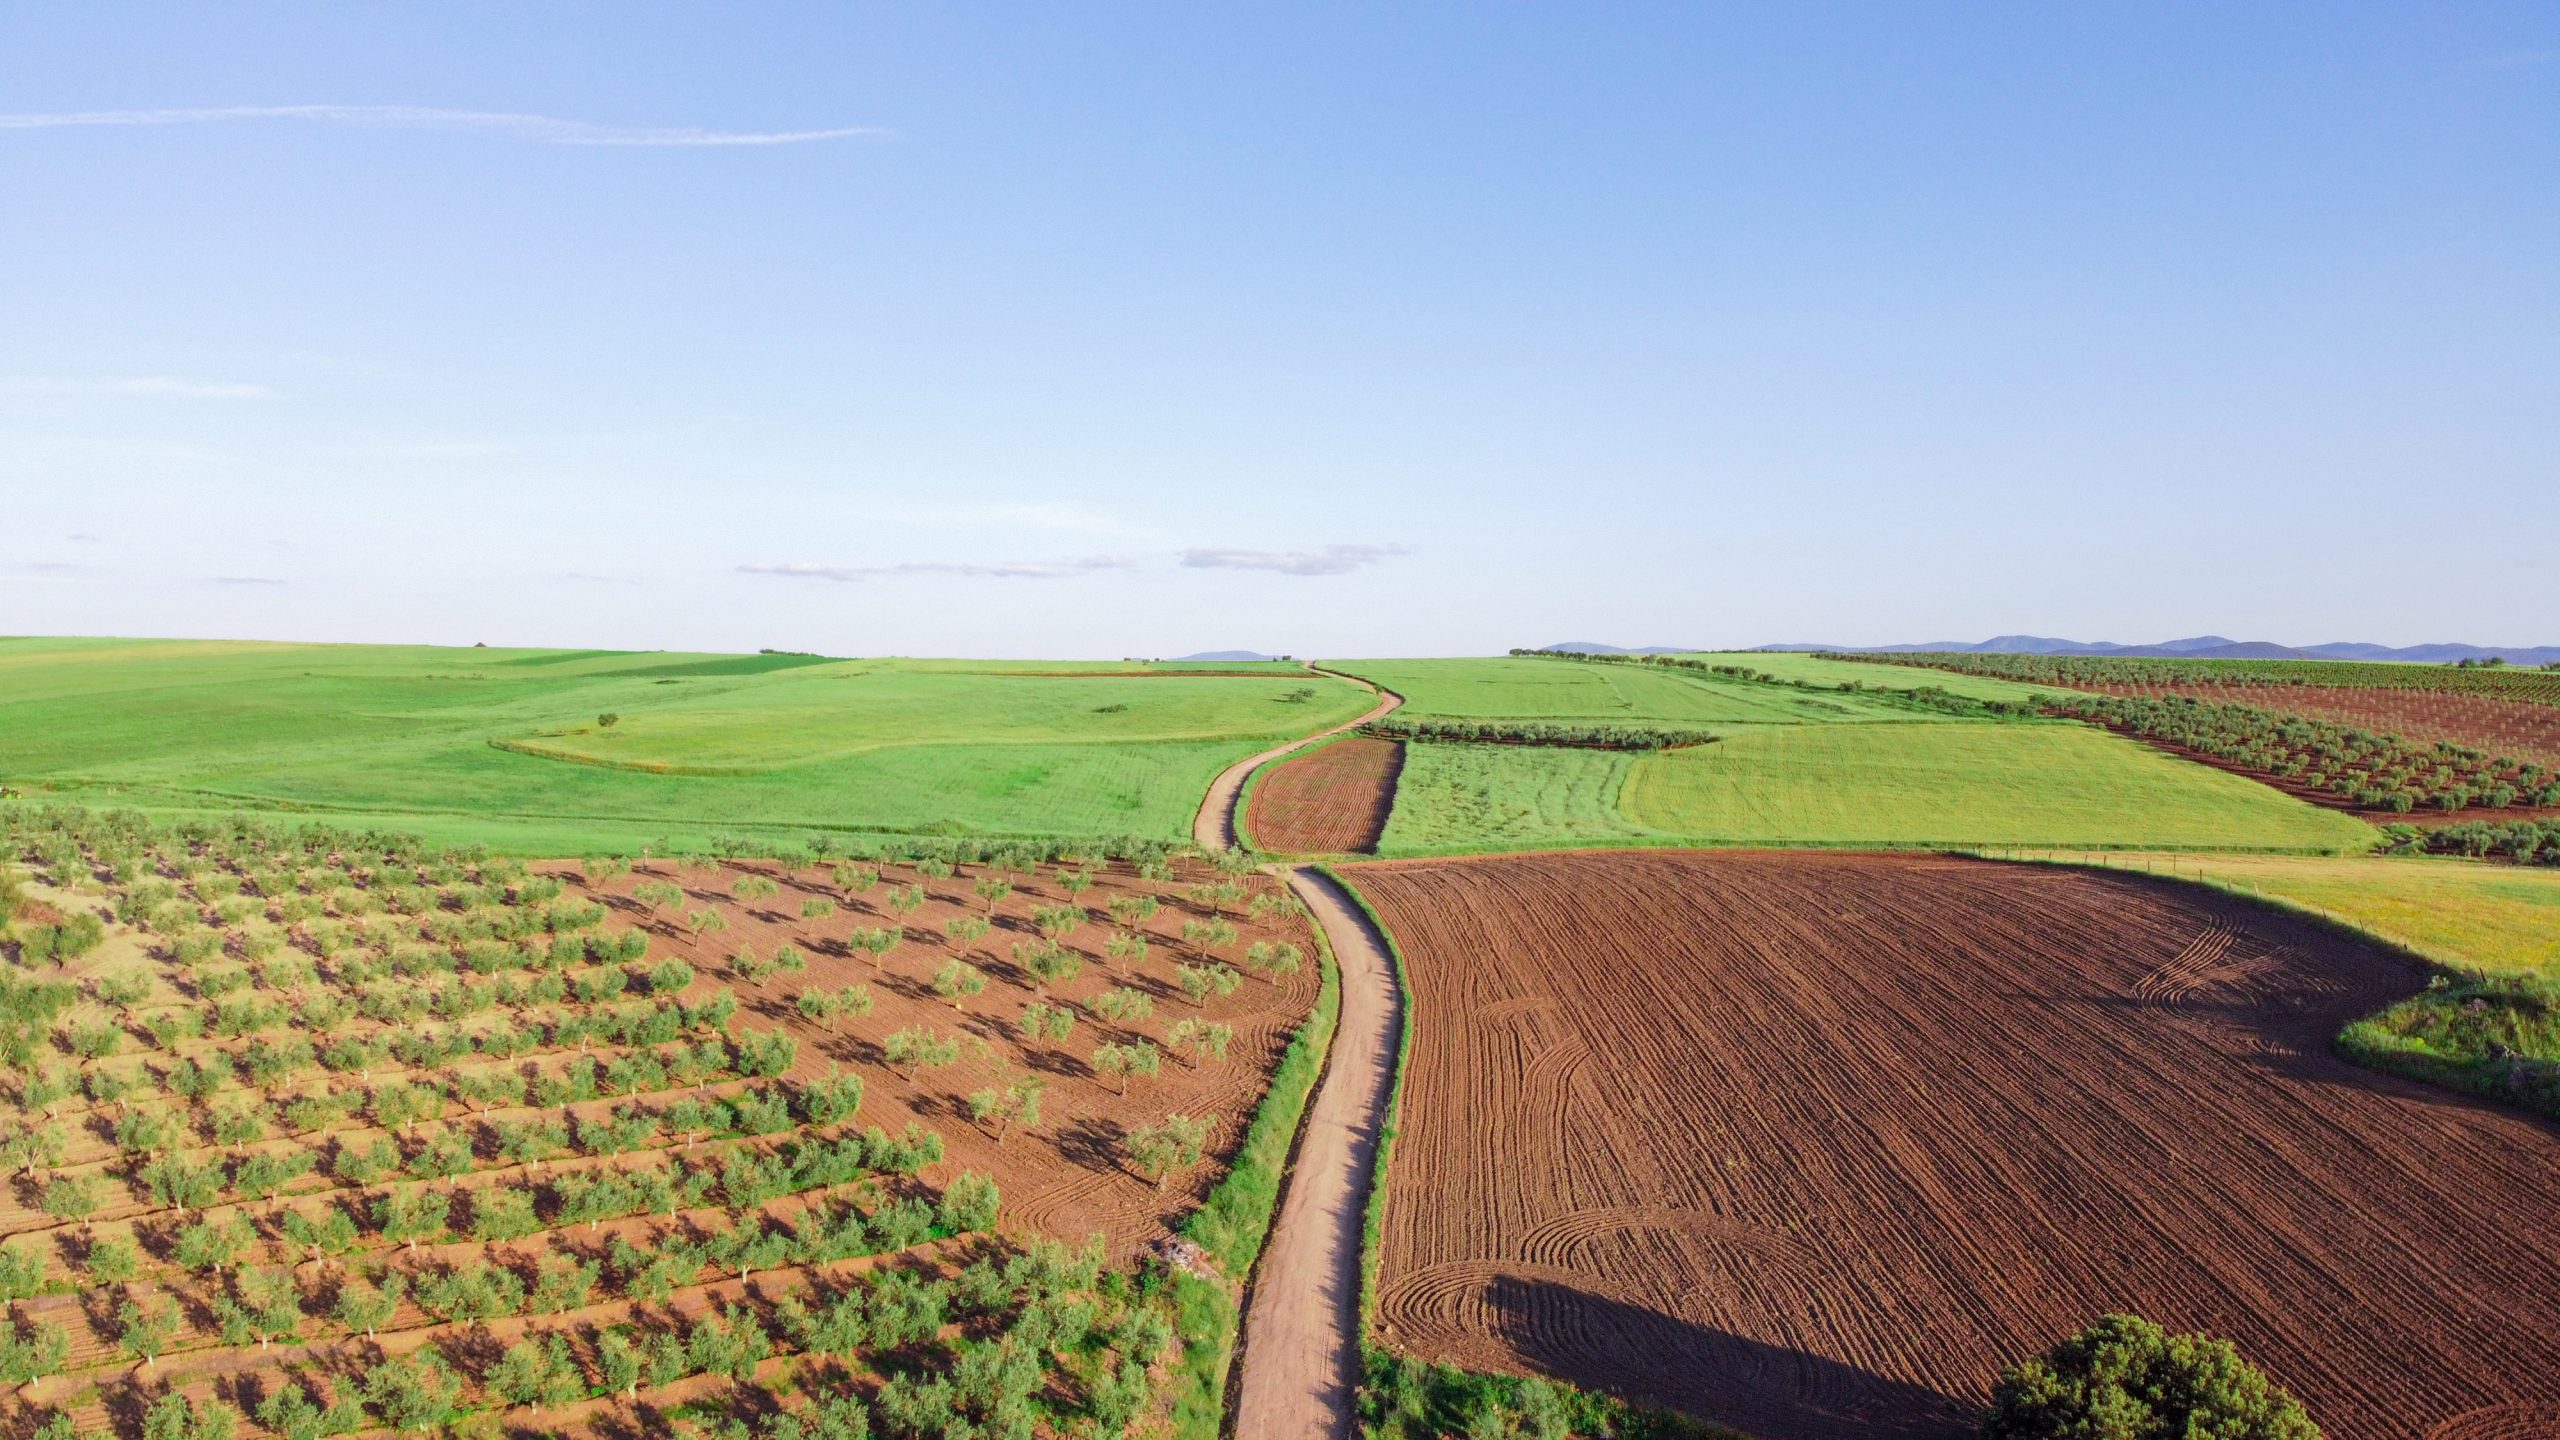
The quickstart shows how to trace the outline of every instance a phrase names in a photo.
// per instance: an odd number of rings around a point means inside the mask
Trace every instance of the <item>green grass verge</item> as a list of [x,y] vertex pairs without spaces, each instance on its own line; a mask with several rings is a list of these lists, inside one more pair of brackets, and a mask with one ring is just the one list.
[[1178,1440],[1217,1440],[1225,1425],[1227,1379],[1235,1347],[1239,1315],[1236,1298],[1229,1286],[1194,1273],[1174,1272],[1173,1289],[1176,1323],[1183,1350],[1172,1375],[1171,1427]]
[[7,783],[40,798],[175,818],[235,813],[309,818],[535,853],[706,847],[716,835],[793,833],[1023,835],[1114,832],[1182,839],[1209,781],[1236,758],[1358,715],[1369,701],[1363,686],[1285,666],[1204,673],[1166,667],[207,642],[0,640],[0,749]]
[[1184,1221],[1180,1233],[1210,1254],[1229,1275],[1241,1281],[1248,1279],[1262,1252],[1309,1101],[1321,1075],[1340,1018],[1341,990],[1338,966],[1317,925],[1320,990],[1315,1009],[1293,1035],[1229,1169],[1198,1210]]
[[[1262,1254],[1300,1129],[1339,1022],[1341,990],[1338,966],[1320,926],[1314,927],[1321,981],[1316,1007],[1293,1035],[1228,1171],[1197,1211],[1183,1222],[1179,1233],[1206,1252],[1239,1285],[1250,1278]],[[1176,1274],[1175,1301],[1184,1346],[1173,1390],[1174,1429],[1183,1440],[1215,1440],[1224,1426],[1239,1318],[1236,1289],[1188,1272]]]
[[[1398,1133],[1413,1027],[1399,1018],[1388,1101],[1362,1227],[1359,1309],[1365,1382],[1357,1401],[1359,1423],[1367,1440],[1439,1440],[1443,1436],[1575,1434],[1616,1437],[1620,1440],[1748,1440],[1737,1432],[1670,1411],[1639,1405],[1612,1395],[1539,1378],[1475,1372],[1400,1355],[1374,1340],[1390,1159]],[[1401,948],[1371,903],[1348,878],[1330,866],[1318,865],[1353,901],[1383,941],[1396,986],[1400,1018],[1412,1015],[1413,997]]]

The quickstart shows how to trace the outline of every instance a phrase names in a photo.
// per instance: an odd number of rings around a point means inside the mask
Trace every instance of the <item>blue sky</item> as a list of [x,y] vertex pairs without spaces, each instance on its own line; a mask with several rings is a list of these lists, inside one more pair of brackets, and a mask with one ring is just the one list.
[[1054,6],[251,5],[10,7],[0,35],[0,631],[1069,656],[1249,647],[1309,654],[1470,653],[1563,639],[1720,644],[1968,638],[2019,630],[2136,642],[2210,630],[2257,639],[2560,643],[2560,10],[2542,5]]

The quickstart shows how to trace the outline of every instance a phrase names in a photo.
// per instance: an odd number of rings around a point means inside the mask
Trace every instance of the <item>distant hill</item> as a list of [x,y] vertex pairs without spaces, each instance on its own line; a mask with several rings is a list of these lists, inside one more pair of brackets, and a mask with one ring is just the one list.
[[2560,662],[2560,646],[2500,647],[2453,643],[2437,643],[2397,648],[2362,642],[2338,642],[2298,647],[2265,641],[2234,641],[2222,636],[2200,636],[2141,645],[2079,641],[2029,635],[2004,635],[1980,642],[1936,642],[1851,646],[1788,642],[1751,647],[1763,651],[1861,650],[1882,653],[1933,651],[1973,653],[2253,659],[2323,659],[2448,664],[2461,660],[2502,658],[2512,665],[2531,666]]
[[1242,650],[1203,652],[1176,657],[1174,663],[1231,663],[1272,661],[1283,657]]
[[1591,642],[1556,642],[1540,648],[1552,651],[1585,654],[1645,654],[1654,655],[1692,653],[1701,648],[1693,646],[1666,646],[1620,647]]

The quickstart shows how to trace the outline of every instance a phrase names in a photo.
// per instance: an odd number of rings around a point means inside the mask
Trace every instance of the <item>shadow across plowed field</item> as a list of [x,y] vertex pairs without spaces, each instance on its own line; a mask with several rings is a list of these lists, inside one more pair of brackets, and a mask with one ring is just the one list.
[[1655,852],[1372,864],[1351,869],[1411,966],[1413,1041],[1386,1211],[1379,1307],[1383,1339],[1419,1357],[1594,1383],[1777,1439],[1965,1435],[2000,1366],[2113,1309],[2225,1334],[2305,1400],[2333,1440],[2399,1440],[2476,1411],[2560,1401],[2560,1127],[2350,1067],[2330,1050],[2339,1026],[2417,987],[2413,964],[2246,903],[2142,877],[1910,856]]

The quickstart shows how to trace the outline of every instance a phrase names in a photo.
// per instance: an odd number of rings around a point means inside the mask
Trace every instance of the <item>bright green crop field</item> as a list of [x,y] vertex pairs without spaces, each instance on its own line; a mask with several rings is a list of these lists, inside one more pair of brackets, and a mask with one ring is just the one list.
[[[1532,657],[1330,662],[1327,667],[1365,678],[1405,697],[1404,718],[1516,719],[1547,722],[1658,723],[1671,725],[1770,724],[1932,720],[1938,718],[1880,698],[1847,694],[1811,694],[1786,687],[1634,664],[1587,663]],[[1862,677],[1882,667],[1855,667]]]
[[1648,755],[1632,766],[1619,805],[1628,821],[1659,832],[1717,840],[1785,845],[1978,844],[2337,852],[2367,848],[2377,834],[2355,819],[2303,803],[2252,781],[2162,754],[2094,728],[2062,723],[1960,723],[1924,726],[1771,728],[1737,732],[1714,745]]
[[1371,701],[1359,687],[1288,666],[1223,667],[825,659],[821,657],[190,642],[0,639],[0,781],[42,800],[140,809],[166,815],[239,812],[377,826],[543,854],[703,844],[723,834],[795,839],[809,832],[1186,836],[1199,800],[1220,768],[1255,750],[1358,715]]
[[2327,853],[2364,850],[2377,836],[2368,826],[2230,775],[2175,759],[2077,724],[1949,724],[1768,727],[1735,731],[1713,745],[1642,754],[1513,746],[1418,744],[1409,746],[1396,804],[1379,846],[1383,855],[1641,843],[1792,846],[2030,845],[2091,848],[2217,849]]
[[[1379,853],[1404,855],[1544,846],[1643,843],[1766,845],[2027,845],[2332,853],[2367,849],[2378,836],[2362,822],[2308,805],[2245,779],[2180,760],[2087,726],[1949,715],[1889,692],[1933,685],[1984,701],[2032,698],[2041,686],[1915,671],[1898,685],[1887,668],[1782,652],[1690,656],[1778,677],[1775,683],[1641,664],[1534,657],[1340,663],[1333,666],[1406,695],[1409,716],[1676,723],[1707,728],[1721,737],[1713,744],[1640,755],[1547,747],[1413,743]],[[1868,687],[1854,692],[1827,688],[1847,680]]]

